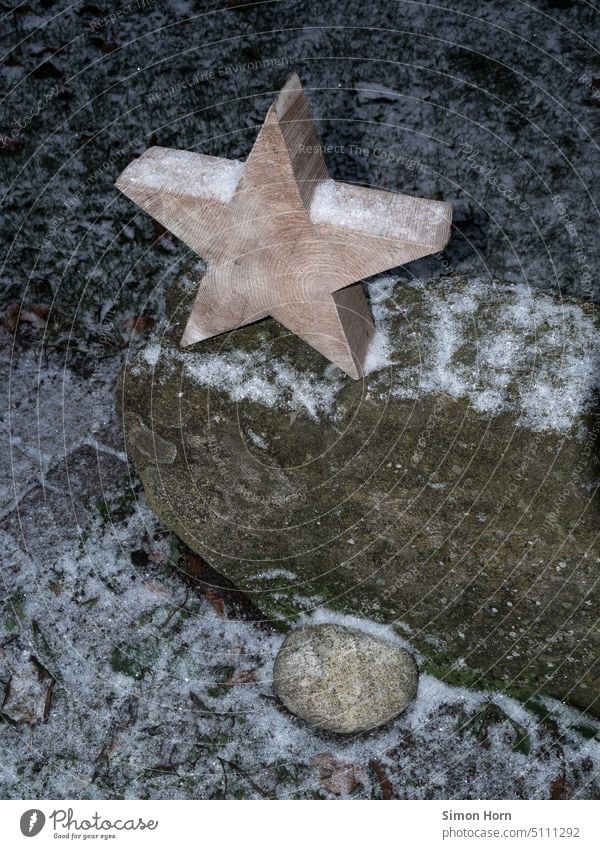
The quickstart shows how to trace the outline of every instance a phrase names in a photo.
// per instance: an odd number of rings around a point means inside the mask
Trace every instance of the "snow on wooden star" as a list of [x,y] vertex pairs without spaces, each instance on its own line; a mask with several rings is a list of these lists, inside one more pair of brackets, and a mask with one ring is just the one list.
[[338,182],[330,179],[300,80],[293,74],[271,106],[246,163],[191,152],[152,147],[120,175],[116,186],[208,262],[180,344],[187,346],[271,315],[353,378],[361,377],[374,325],[361,283],[362,279],[441,250],[450,237],[451,204]]

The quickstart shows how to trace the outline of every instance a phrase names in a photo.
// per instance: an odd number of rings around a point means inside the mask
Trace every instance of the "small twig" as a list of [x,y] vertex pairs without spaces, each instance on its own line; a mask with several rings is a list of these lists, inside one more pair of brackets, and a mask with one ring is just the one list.
[[254,781],[238,764],[232,761],[229,761],[219,756],[216,756],[223,766],[225,763],[233,769],[253,787],[260,796],[266,799],[271,799],[276,798],[271,794],[270,794],[254,782]]
[[224,781],[223,797],[226,798],[227,794],[228,784],[228,778],[224,763],[222,759],[218,758],[223,773]]
[[186,586],[184,602],[180,605],[175,605],[163,623],[159,626],[162,630],[165,628],[176,613],[180,611],[185,609],[189,596],[189,591]]

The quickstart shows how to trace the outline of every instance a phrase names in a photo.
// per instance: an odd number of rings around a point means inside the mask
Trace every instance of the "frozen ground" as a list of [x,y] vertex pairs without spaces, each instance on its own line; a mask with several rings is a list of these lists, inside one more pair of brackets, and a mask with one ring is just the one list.
[[[0,329],[0,361],[6,389],[1,449],[0,693],[6,718],[0,721],[0,795],[7,797],[315,797],[597,797],[600,788],[597,725],[557,705],[537,703],[535,713],[502,696],[458,690],[424,676],[415,706],[388,728],[350,741],[310,732],[286,714],[273,699],[268,676],[281,638],[231,591],[214,588],[215,576],[179,549],[149,511],[125,457],[112,410],[112,389],[135,323],[140,332],[160,315],[164,283],[187,257],[186,249],[164,234],[113,189],[114,178],[151,143],[233,158],[246,156],[272,95],[293,67],[308,90],[333,178],[453,201],[456,225],[448,250],[402,272],[422,279],[456,269],[598,299],[594,167],[597,158],[600,65],[588,39],[599,21],[592,6],[575,2],[426,4],[377,0],[350,12],[346,4],[314,2],[263,3],[213,12],[211,4],[182,0],[132,4],[118,17],[100,4],[5,3],[0,11],[3,44],[0,161],[2,165],[2,262],[6,325]],[[23,303],[26,313],[14,343],[10,303]]]
[[241,5],[180,0],[104,5],[35,0],[19,6],[12,0],[0,10],[2,43],[0,115],[3,225],[0,236],[4,283],[12,295],[36,302],[54,300],[78,327],[105,306],[105,325],[114,316],[107,309],[155,302],[163,274],[171,275],[186,255],[186,249],[152,227],[150,219],[114,190],[114,179],[132,159],[153,144],[242,159],[249,151],[274,93],[293,69],[306,87],[333,178],[453,202],[455,226],[446,252],[412,265],[404,274],[424,277],[454,270],[598,298],[598,196],[597,166],[600,113],[600,65],[592,36],[599,23],[593,5],[565,0],[429,3],[381,0],[360,4],[299,0]]
[[[115,376],[128,351],[129,336],[121,334],[120,350],[97,362],[90,373],[88,357],[75,368],[65,367],[62,351],[40,350],[35,331],[22,324],[11,351],[9,333],[2,328],[2,371],[10,390],[11,411],[3,420],[2,518],[0,524],[2,603],[0,610],[0,690],[4,692],[4,716],[0,722],[0,795],[5,797],[298,798],[356,796],[362,798],[590,798],[600,793],[600,724],[557,703],[539,699],[528,709],[506,696],[452,687],[426,674],[421,677],[417,700],[404,716],[377,732],[346,739],[311,731],[276,702],[271,689],[272,662],[283,637],[207,567],[184,550],[151,513],[123,450],[110,399]],[[319,622],[332,615],[320,608],[311,615]],[[370,628],[369,622],[350,620],[350,624]]]

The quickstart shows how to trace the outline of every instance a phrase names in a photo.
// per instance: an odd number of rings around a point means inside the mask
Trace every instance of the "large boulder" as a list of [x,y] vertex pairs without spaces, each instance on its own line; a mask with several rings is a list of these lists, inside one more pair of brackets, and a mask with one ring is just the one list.
[[523,286],[455,276],[397,286],[391,275],[373,279],[369,292],[378,331],[369,355],[364,380],[352,381],[272,319],[182,350],[178,344],[203,268],[197,261],[183,271],[169,292],[166,322],[121,374],[116,393],[128,444],[153,509],[187,544],[248,595],[267,616],[287,627],[300,613],[319,606],[393,624],[421,653],[424,667],[452,681],[498,688],[525,697],[551,695],[598,713],[600,638],[597,630],[599,569],[597,477],[599,312],[593,305],[556,299]]

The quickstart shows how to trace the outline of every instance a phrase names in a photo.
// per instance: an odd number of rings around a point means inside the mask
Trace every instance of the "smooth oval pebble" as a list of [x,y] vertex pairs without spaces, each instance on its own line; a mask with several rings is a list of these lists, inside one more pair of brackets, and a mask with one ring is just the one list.
[[313,726],[326,730],[346,734],[369,730],[389,721],[403,711],[415,696],[418,682],[418,670],[413,657],[404,649],[368,633],[333,624],[323,624],[304,627],[287,634],[276,658],[274,668],[274,689],[283,704],[293,713]]

